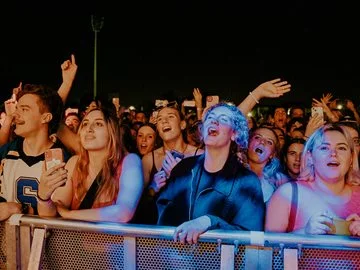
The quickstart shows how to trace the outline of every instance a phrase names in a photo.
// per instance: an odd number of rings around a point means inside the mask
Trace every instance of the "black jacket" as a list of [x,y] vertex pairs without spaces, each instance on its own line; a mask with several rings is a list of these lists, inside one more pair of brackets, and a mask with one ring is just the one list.
[[202,190],[196,192],[202,173],[204,166],[204,154],[198,156],[190,157],[183,160],[176,165],[173,170],[166,186],[157,199],[157,207],[159,215],[157,225],[177,226],[187,221],[206,215],[211,219],[211,227],[208,229],[224,229],[237,230],[264,231],[264,226],[265,206],[260,182],[257,176],[252,172],[239,163],[236,156],[230,156],[224,166],[224,167],[216,177],[213,185]]

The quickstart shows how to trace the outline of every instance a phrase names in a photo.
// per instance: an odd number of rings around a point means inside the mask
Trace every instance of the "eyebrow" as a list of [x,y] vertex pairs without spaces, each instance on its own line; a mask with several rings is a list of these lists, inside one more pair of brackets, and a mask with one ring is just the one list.
[[267,137],[264,136],[258,133],[254,133],[255,134],[253,136],[257,135],[262,137],[263,138],[270,140],[274,142],[275,142],[275,140],[271,138]]
[[[165,114],[170,115],[175,115],[176,117],[176,113],[174,112],[169,112]],[[158,117],[164,116],[163,115],[162,116],[159,112]]]
[[28,105],[20,105],[20,107],[25,108],[32,108]]
[[[344,145],[348,146],[348,143],[344,142],[339,142],[341,143],[336,143],[336,145]],[[321,145],[330,145],[330,143],[328,142],[325,142],[321,143]]]
[[[95,119],[94,120],[94,121],[101,120],[102,121],[106,121],[102,118],[97,118]],[[84,119],[83,122],[87,121],[91,121],[88,119]]]
[[216,116],[220,117],[221,116],[225,116],[231,118],[230,116],[224,113],[218,115],[212,112],[213,113],[211,113],[207,116]]

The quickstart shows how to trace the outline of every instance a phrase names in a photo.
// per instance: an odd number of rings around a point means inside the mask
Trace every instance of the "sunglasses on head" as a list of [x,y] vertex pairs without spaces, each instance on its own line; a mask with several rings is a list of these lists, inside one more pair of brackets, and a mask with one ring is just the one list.
[[165,108],[172,108],[179,109],[179,107],[177,101],[172,101],[167,103],[160,105],[162,106],[157,106],[156,109],[157,111],[162,109]]

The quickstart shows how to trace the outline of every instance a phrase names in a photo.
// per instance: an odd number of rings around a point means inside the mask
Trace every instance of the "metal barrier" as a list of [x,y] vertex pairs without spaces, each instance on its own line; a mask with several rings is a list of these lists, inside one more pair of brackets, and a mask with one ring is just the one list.
[[0,269],[141,269],[279,269],[360,269],[360,239],[356,237],[335,236],[331,235],[313,236],[295,234],[216,230],[207,232],[201,236],[198,245],[184,245],[171,241],[174,227],[137,225],[112,223],[74,221],[57,218],[43,218],[27,215],[14,215],[5,223],[0,224],[1,249],[0,258]]

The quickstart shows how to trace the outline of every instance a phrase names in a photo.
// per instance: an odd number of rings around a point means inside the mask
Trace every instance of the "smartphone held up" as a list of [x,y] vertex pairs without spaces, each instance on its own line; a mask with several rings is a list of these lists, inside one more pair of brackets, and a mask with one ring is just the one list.
[[46,170],[48,170],[53,167],[63,162],[64,159],[63,154],[63,150],[60,148],[51,148],[53,149],[48,149],[45,153],[45,162]]

